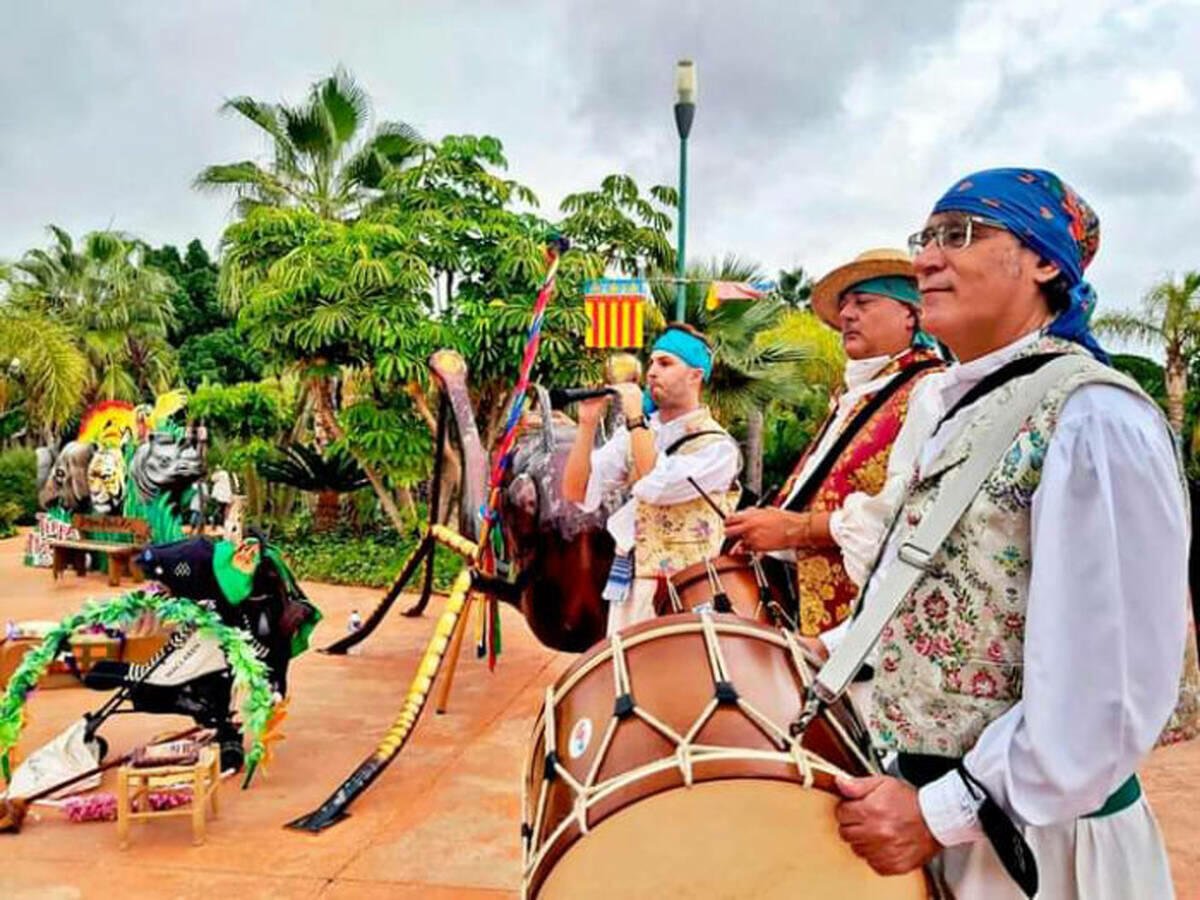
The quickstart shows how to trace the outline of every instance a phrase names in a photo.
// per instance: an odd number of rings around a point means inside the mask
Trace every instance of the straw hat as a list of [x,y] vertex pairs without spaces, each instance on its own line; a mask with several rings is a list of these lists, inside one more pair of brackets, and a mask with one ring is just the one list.
[[825,323],[840,331],[840,324],[838,312],[838,299],[843,292],[859,282],[880,277],[895,276],[915,278],[913,266],[908,254],[902,250],[887,248],[880,248],[866,251],[858,255],[854,260],[831,271],[814,285],[811,297],[811,304],[814,311]]

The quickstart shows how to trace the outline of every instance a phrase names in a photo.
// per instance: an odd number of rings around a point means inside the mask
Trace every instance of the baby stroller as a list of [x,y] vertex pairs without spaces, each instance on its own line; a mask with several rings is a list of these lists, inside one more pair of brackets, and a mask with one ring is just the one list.
[[[291,657],[306,649],[309,633],[322,616],[303,593],[279,554],[258,531],[238,545],[198,537],[145,549],[138,560],[147,577],[164,585],[174,595],[186,597],[215,610],[226,625],[242,629],[249,636],[257,657],[266,664],[272,688],[279,697],[286,696],[288,667]],[[117,692],[95,712],[87,714],[87,739],[98,738],[102,753],[107,747],[95,732],[110,715],[132,712],[190,715],[200,726],[215,729],[223,770],[241,770],[244,756],[241,731],[231,713],[233,678],[218,642],[193,630],[181,628],[173,633],[165,646],[145,664],[99,660],[82,678],[87,688]]]

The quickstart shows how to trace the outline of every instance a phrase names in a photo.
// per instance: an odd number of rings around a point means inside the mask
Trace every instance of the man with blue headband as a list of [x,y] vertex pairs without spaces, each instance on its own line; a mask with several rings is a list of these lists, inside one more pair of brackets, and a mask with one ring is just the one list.
[[932,339],[920,327],[920,299],[910,258],[903,250],[868,250],[828,273],[813,286],[812,309],[825,323],[840,332],[847,359],[843,388],[832,401],[830,413],[777,497],[775,507],[742,510],[726,521],[727,534],[738,539],[741,550],[772,552],[795,561],[799,632],[812,638],[835,627],[849,616],[879,537],[877,505],[886,501],[878,497],[895,441],[906,416],[909,396],[922,378],[942,367]]
[[[1188,627],[1187,588],[1188,518],[1180,465],[1163,412],[1134,382],[1113,370],[1087,324],[1096,296],[1083,274],[1098,248],[1099,220],[1079,195],[1049,171],[1016,168],[981,171],[954,183],[910,242],[926,328],[949,347],[960,363],[921,382],[900,438],[920,445],[859,607],[899,605],[877,639],[868,721],[876,741],[897,754],[899,776],[840,780],[837,816],[842,837],[880,873],[902,873],[927,863],[957,898],[1118,898],[1174,896],[1163,842],[1135,771],[1159,738],[1187,725],[1171,718],[1179,696]],[[1003,442],[1002,454],[940,546],[915,548],[915,531],[942,506],[973,451]],[[1015,438],[996,425],[1010,404],[1036,402]],[[1038,379],[1040,400],[1028,396],[1040,367],[1055,359],[1067,375]],[[886,581],[891,568],[913,572],[916,582]]]
[[596,430],[611,398],[583,401],[579,407],[579,426],[564,468],[563,496],[591,512],[615,491],[630,490],[630,500],[608,518],[608,529],[616,543],[617,557],[603,596],[610,601],[609,633],[654,616],[653,600],[662,578],[719,553],[724,536],[723,518],[700,497],[688,480],[689,476],[728,513],[735,508],[740,494],[736,480],[742,466],[738,443],[715,421],[701,399],[702,387],[712,374],[712,351],[703,335],[688,324],[671,324],[652,346],[646,378],[649,401],[636,383],[613,384],[625,423],[604,446],[594,449]]

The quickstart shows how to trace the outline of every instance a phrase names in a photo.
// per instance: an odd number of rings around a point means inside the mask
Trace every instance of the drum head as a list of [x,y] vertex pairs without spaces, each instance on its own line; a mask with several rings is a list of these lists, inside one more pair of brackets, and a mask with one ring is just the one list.
[[925,877],[920,871],[897,877],[879,876],[839,838],[833,813],[838,800],[828,793],[778,781],[741,779],[705,782],[648,797],[606,819],[570,847],[549,872],[536,896],[542,900],[606,900],[634,898],[804,898],[843,900],[921,900],[927,896]]

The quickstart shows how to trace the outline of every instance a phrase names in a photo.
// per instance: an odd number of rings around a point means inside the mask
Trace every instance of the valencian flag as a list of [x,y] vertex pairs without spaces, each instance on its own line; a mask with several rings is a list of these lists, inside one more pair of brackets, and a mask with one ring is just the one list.
[[588,316],[585,344],[589,348],[605,349],[638,348],[643,347],[644,321],[644,303],[649,293],[648,282],[644,279],[596,279],[586,283],[584,290],[585,311]]

